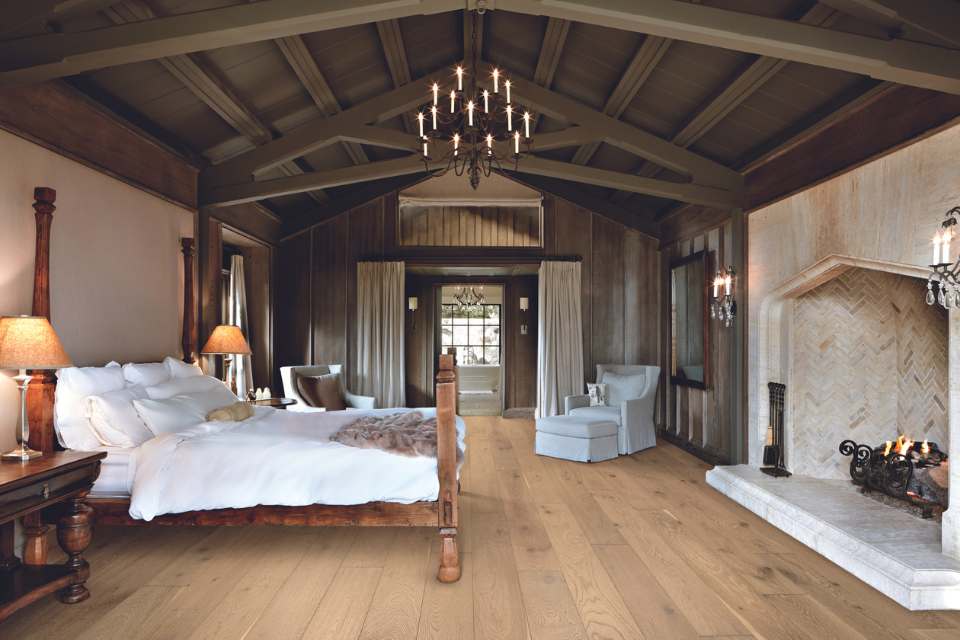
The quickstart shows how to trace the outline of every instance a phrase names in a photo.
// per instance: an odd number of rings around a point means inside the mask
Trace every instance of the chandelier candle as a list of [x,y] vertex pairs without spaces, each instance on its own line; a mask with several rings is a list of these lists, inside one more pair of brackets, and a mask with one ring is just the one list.
[[[480,59],[478,15],[474,10],[468,36],[475,46],[469,47],[472,58],[452,67],[450,76],[440,81],[430,80],[424,100],[410,116],[417,118],[417,148],[423,148],[424,170],[435,177],[453,169],[457,176],[466,175],[475,190],[483,177],[489,177],[493,171],[518,170],[522,157],[531,152],[536,119],[533,113],[522,105],[512,103],[512,81],[499,69],[484,66]],[[449,96],[449,110],[439,108],[439,96]],[[425,124],[428,107],[432,126],[428,129]],[[513,120],[515,113],[522,118],[523,128]],[[506,90],[500,93],[501,80]]]
[[954,207],[947,212],[939,230],[935,233],[932,240],[933,248],[933,258],[927,283],[926,301],[928,305],[938,304],[947,310],[960,306],[960,260],[955,263],[951,262],[950,246],[957,224],[957,216],[960,212],[960,207]]

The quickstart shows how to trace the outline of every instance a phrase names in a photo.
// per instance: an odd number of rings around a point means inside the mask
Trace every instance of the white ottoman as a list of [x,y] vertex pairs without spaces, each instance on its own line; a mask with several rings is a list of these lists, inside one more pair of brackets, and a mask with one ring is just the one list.
[[618,425],[613,421],[593,419],[569,415],[562,415],[537,419],[536,424],[535,453],[542,455],[574,461],[593,462],[616,458],[618,454]]

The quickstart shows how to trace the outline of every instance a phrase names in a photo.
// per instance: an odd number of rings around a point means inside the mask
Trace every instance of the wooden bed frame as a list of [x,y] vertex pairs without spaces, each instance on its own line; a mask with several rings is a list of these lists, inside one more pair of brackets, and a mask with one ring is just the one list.
[[[438,476],[439,482],[438,500],[408,504],[377,502],[351,506],[315,505],[296,507],[265,505],[240,509],[201,510],[160,516],[148,522],[129,517],[129,499],[88,498],[87,503],[93,507],[95,522],[108,525],[151,526],[230,526],[253,525],[310,526],[409,526],[438,527],[441,541],[438,581],[446,583],[457,582],[461,574],[457,537],[459,518],[457,463],[456,400],[456,380],[453,356],[441,355],[436,380]],[[56,193],[52,189],[36,188],[34,205],[37,221],[37,247],[33,314],[50,317],[49,286],[49,240]],[[29,445],[45,453],[59,449],[53,423],[53,410],[56,379],[52,376],[37,373],[31,382],[28,394],[30,429]],[[193,362],[195,348],[193,269],[193,241],[185,238],[182,242],[185,281],[183,336],[184,361]],[[41,533],[31,536],[31,530],[25,528],[28,546],[46,547],[46,540]]]

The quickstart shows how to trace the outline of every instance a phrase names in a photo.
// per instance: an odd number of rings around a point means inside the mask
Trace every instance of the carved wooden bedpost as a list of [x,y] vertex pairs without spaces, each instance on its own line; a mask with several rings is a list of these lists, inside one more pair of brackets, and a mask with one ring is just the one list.
[[[36,224],[36,239],[34,285],[32,308],[32,315],[50,319],[50,236],[56,197],[56,190],[45,187],[36,187],[34,193],[35,200],[34,205]],[[46,453],[54,451],[56,446],[53,425],[53,415],[55,384],[54,374],[50,371],[34,372],[27,393],[27,409],[29,422],[31,426],[28,443],[31,448]]]
[[441,538],[440,563],[438,578],[439,582],[450,583],[459,580],[461,573],[460,559],[457,544],[457,531],[459,520],[457,462],[456,399],[456,388],[453,356],[441,354],[436,384],[437,428],[437,451],[439,486],[439,525]]
[[181,249],[183,256],[184,289],[183,308],[182,343],[183,361],[192,364],[196,362],[195,354],[197,349],[195,325],[194,259],[194,238],[181,238]]

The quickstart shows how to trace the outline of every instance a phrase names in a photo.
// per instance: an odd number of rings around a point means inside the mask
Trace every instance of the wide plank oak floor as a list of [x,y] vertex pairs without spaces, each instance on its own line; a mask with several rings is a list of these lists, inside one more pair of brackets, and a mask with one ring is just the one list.
[[438,540],[434,529],[199,528],[98,528],[88,555],[92,568],[90,600],[74,606],[63,605],[50,597],[18,613],[0,626],[2,638],[83,639],[187,638],[368,640],[607,639],[774,639],[941,640],[960,638],[960,612],[911,613],[704,485],[705,464],[667,443],[636,455],[589,466],[534,456],[532,420],[468,417],[468,450],[462,478],[462,580],[453,586],[436,583]]

